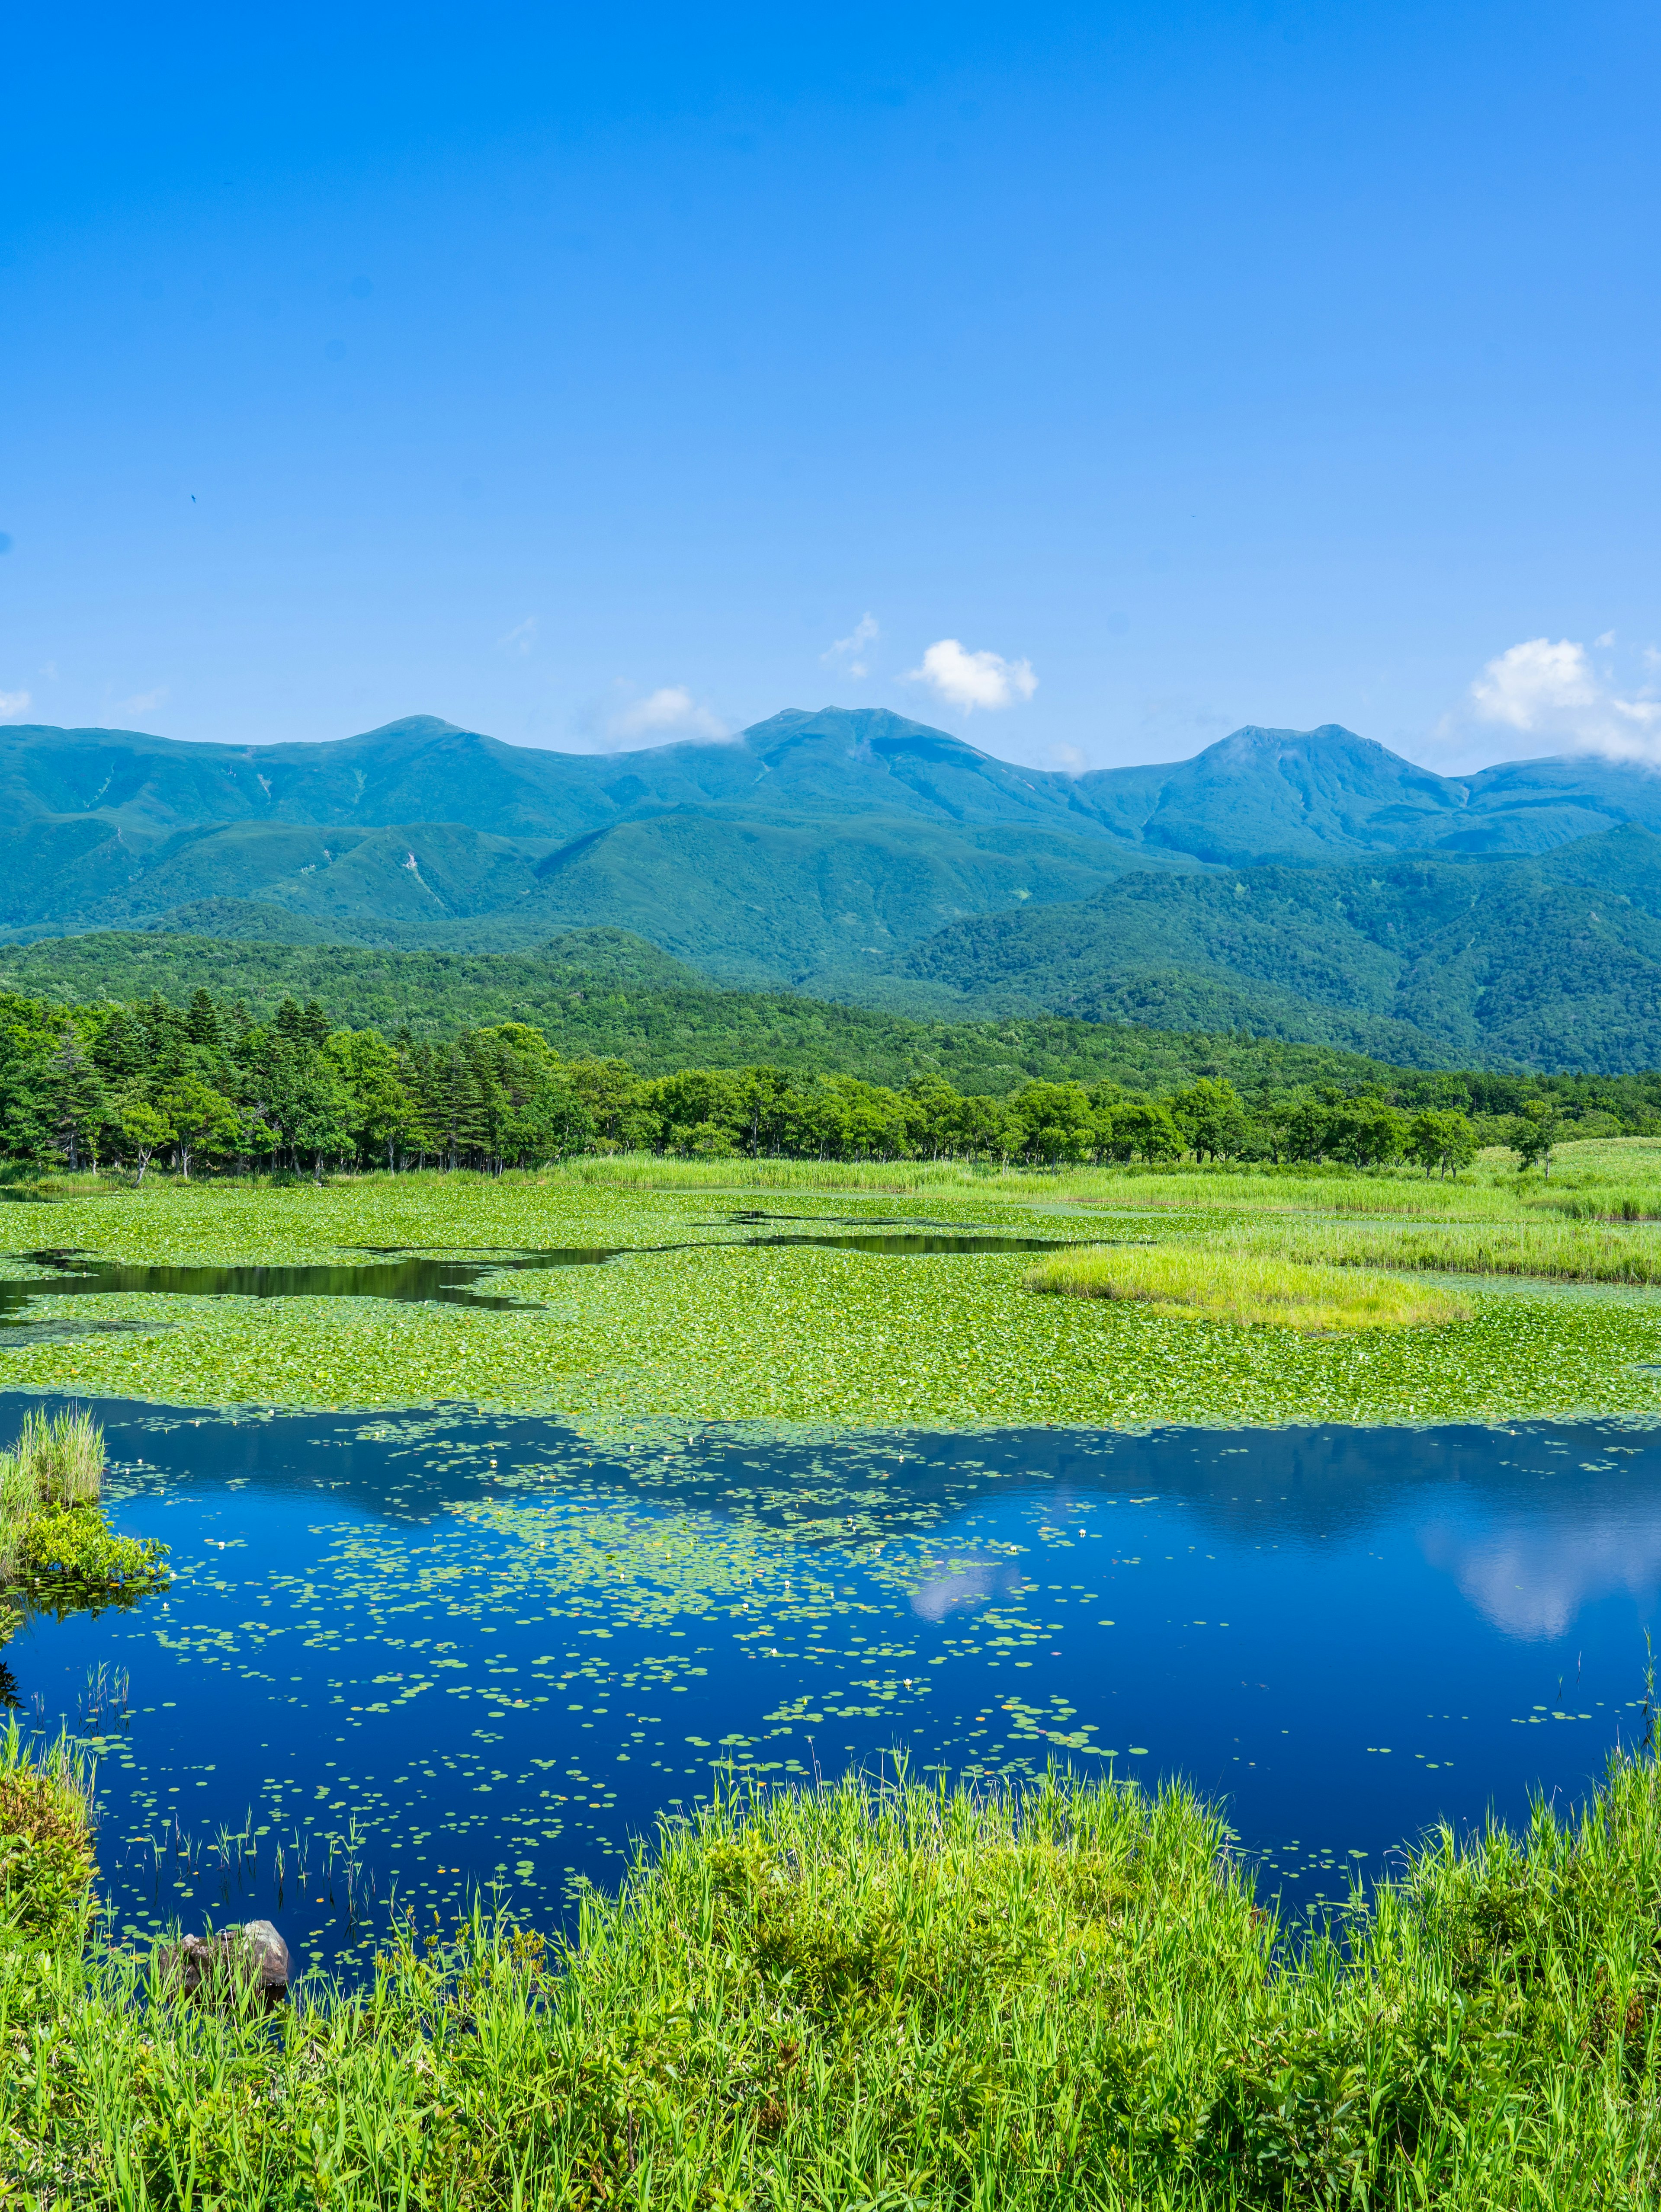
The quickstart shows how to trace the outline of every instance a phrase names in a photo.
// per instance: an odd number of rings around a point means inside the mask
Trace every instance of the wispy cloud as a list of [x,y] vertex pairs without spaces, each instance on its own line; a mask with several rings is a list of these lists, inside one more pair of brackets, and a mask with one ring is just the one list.
[[163,704],[169,695],[168,686],[161,685],[115,702],[114,712],[123,715],[142,715],[153,713]]
[[697,703],[684,686],[664,686],[616,711],[609,720],[609,732],[614,739],[624,740],[654,738],[678,733],[720,740],[729,736],[727,727],[711,710]]
[[538,618],[533,615],[526,618],[496,641],[497,649],[515,652],[521,655],[528,655],[533,647],[538,632]]
[[[1469,690],[1470,710],[1478,720],[1573,749],[1661,765],[1661,702],[1652,687],[1618,684],[1612,668],[1595,666],[1587,647],[1573,641],[1542,637],[1518,643],[1488,663]],[[1595,650],[1614,645],[1613,632],[1597,640]]]
[[855,678],[865,678],[869,671],[863,659],[864,649],[880,635],[879,625],[868,610],[855,625],[848,637],[836,641],[820,657],[823,665],[843,666],[847,673]]
[[0,691],[0,720],[11,720],[19,719],[28,708],[31,703],[31,695],[26,689],[14,691]]
[[907,680],[927,683],[944,701],[964,711],[999,709],[1032,696],[1038,681],[1027,659],[1012,661],[991,651],[969,651],[957,639],[946,638],[928,646],[919,666],[907,672]]

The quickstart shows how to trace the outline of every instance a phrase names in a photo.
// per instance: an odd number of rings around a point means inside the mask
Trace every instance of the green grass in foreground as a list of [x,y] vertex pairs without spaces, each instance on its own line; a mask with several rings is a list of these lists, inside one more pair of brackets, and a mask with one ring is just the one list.
[[1109,2208],[1480,2207],[1541,2212],[1653,2203],[1661,2186],[1661,1791],[1652,1757],[1618,1760],[1583,1815],[1538,1808],[1524,1838],[1434,1839],[1396,1885],[1301,1943],[1259,1906],[1217,1814],[1189,1796],[1055,1778],[1020,1797],[843,1784],[715,1808],[668,1830],[612,1901],[592,1895],[570,1947],[480,1917],[442,1942],[399,1941],[365,1995],[301,1989],[286,2013],[217,2011],[163,1995],[154,1962],[94,1953],[20,1928],[0,1949],[0,2172],[20,2203],[191,2212],[600,2208]]
[[1470,1302],[1378,1272],[1298,1263],[1264,1255],[1196,1247],[1085,1247],[1050,1257],[1026,1272],[1025,1285],[1031,1291],[1145,1303],[1159,1316],[1205,1315],[1243,1325],[1275,1326],[1323,1333],[1420,1327],[1470,1319]]
[[[0,1351],[0,1380],[20,1388],[184,1404],[383,1408],[451,1400],[561,1416],[598,1433],[642,1421],[763,1422],[810,1428],[867,1426],[1475,1420],[1660,1412],[1661,1309],[1643,1289],[1568,1293],[1546,1284],[1462,1290],[1471,1316],[1431,1329],[1350,1330],[1329,1340],[1306,1330],[1244,1328],[1202,1314],[1163,1315],[1145,1302],[1034,1297],[1023,1285],[1031,1256],[1017,1253],[900,1257],[804,1247],[751,1248],[732,1210],[757,1204],[812,1226],[906,1218],[1075,1238],[1249,1250],[1354,1226],[1372,1238],[1424,1237],[1426,1181],[1421,1176],[943,1176],[896,1196],[872,1188],[872,1170],[795,1171],[776,1197],[761,1167],[721,1162],[725,1182],[684,1182],[671,1163],[654,1189],[649,1162],[583,1163],[580,1170],[491,1181],[471,1175],[352,1177],[323,1186],[156,1182],[115,1195],[77,1194],[8,1209],[16,1248],[79,1247],[137,1262],[339,1261],[374,1246],[494,1252],[532,1247],[634,1248],[608,1266],[510,1276],[499,1284],[526,1310],[496,1312],[363,1298],[43,1297],[39,1316],[149,1322],[151,1331],[21,1343]],[[1586,1188],[1552,1183],[1553,1201],[1661,1204],[1661,1146],[1634,1139]],[[1526,1211],[1542,1188],[1512,1172],[1469,1194],[1500,1218],[1579,1235],[1580,1223]],[[1657,1234],[1640,1223],[1607,1232],[1638,1243]]]

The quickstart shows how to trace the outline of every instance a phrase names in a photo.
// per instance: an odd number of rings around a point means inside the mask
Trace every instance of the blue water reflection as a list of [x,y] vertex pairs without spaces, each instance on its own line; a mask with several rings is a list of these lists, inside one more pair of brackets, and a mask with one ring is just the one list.
[[[1268,1886],[1302,1903],[1342,1894],[1348,1869],[1378,1874],[1392,1850],[1438,1819],[1520,1818],[1536,1786],[1577,1796],[1640,1719],[1644,1639],[1661,1572],[1661,1437],[1616,1424],[1507,1430],[1171,1431],[1145,1437],[1050,1430],[778,1443],[745,1431],[643,1434],[602,1449],[554,1425],[453,1410],[403,1419],[281,1415],[231,1422],[112,1402],[96,1408],[109,1432],[116,1525],[172,1544],[178,1580],[132,1611],[33,1622],[6,1652],[27,1719],[77,1730],[100,1747],[100,1878],[119,1926],[269,1911],[307,1961],[350,1965],[368,1951],[395,1894],[429,1920],[494,1882],[532,1916],[560,1917],[576,1875],[614,1881],[633,1837],[707,1792],[717,1771],[797,1782],[853,1764],[948,1774],[1034,1772],[1053,1758],[1152,1779],[1176,1773],[1223,1797]],[[0,1399],[0,1434],[15,1430],[23,1401]]]

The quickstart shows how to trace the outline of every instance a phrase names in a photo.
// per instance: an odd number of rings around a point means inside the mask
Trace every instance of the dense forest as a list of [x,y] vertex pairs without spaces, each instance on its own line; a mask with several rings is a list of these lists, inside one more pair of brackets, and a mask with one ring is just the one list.
[[1171,1079],[1028,1078],[1004,1093],[961,1087],[921,1065],[897,1084],[874,1083],[830,1066],[794,1070],[770,1063],[646,1073],[619,1054],[561,1053],[538,1026],[511,1020],[463,1029],[444,1040],[336,1024],[317,1000],[284,1000],[267,1019],[199,988],[182,1009],[156,993],[140,1003],[70,1006],[0,993],[0,1149],[13,1164],[82,1170],[117,1163],[142,1178],[155,1161],[183,1176],[269,1169],[321,1176],[327,1168],[526,1167],[593,1150],[869,1160],[956,1156],[995,1162],[1335,1159],[1361,1167],[1409,1158],[1429,1172],[1457,1173],[1482,1143],[1510,1143],[1524,1162],[1544,1158],[1563,1136],[1661,1132],[1661,1078],[1542,1078],[1384,1070],[1244,1090],[1216,1063]]

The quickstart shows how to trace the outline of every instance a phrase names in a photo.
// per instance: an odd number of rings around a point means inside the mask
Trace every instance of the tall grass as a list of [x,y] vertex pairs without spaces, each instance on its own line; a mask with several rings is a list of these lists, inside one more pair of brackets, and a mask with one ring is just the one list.
[[1267,2212],[1319,2206],[1576,2209],[1653,2203],[1661,2190],[1660,1803],[1652,1757],[1621,1758],[1581,1814],[1538,1807],[1524,1835],[1435,1838],[1368,1910],[1358,1897],[1329,1931],[1295,1932],[1262,1905],[1216,1813],[1190,1796],[1056,1777],[1020,1794],[841,1785],[719,1805],[666,1834],[611,1901],[591,1893],[569,1946],[482,1915],[429,1942],[410,1929],[389,1948],[370,1992],[301,1991],[284,2018],[170,2000],[147,1960],[0,1946],[0,2165],[21,2202],[92,2208],[985,2208],[1123,2207]]
[[1200,1314],[1241,1324],[1269,1325],[1324,1333],[1423,1326],[1469,1319],[1470,1307],[1455,1297],[1378,1273],[1299,1263],[1269,1254],[1220,1249],[1211,1244],[1073,1248],[1039,1262],[1024,1278],[1030,1291],[1143,1302],[1162,1315]]
[[1591,1218],[1621,1215],[1622,1206],[1661,1217],[1661,1139],[1595,1139],[1560,1147],[1551,1182],[1518,1173],[1513,1156],[1498,1150],[1483,1154],[1474,1170],[1455,1180],[1432,1179],[1407,1166],[1357,1171],[1337,1164],[1176,1162],[1158,1166],[1086,1164],[1040,1168],[952,1160],[826,1162],[726,1158],[684,1159],[645,1153],[581,1156],[524,1178],[547,1186],[666,1191],[951,1192],[1151,1210],[1238,1207],[1477,1220],[1516,1218],[1520,1209]]
[[89,1765],[64,1735],[40,1757],[33,1757],[13,1715],[0,1731],[0,1954],[8,1944],[78,1946],[87,1929],[88,1893],[93,1873],[93,1783]]
[[1642,1227],[1622,1228],[1570,1219],[1476,1223],[1322,1222],[1244,1219],[1223,1236],[1206,1239],[1208,1246],[1320,1267],[1418,1269],[1636,1285],[1661,1282],[1661,1231]]
[[100,1497],[106,1453],[102,1431],[85,1411],[66,1410],[54,1416],[34,1407],[26,1411],[18,1440],[10,1449],[0,1451],[0,1579],[15,1576],[27,1529],[41,1513],[96,1504]]

